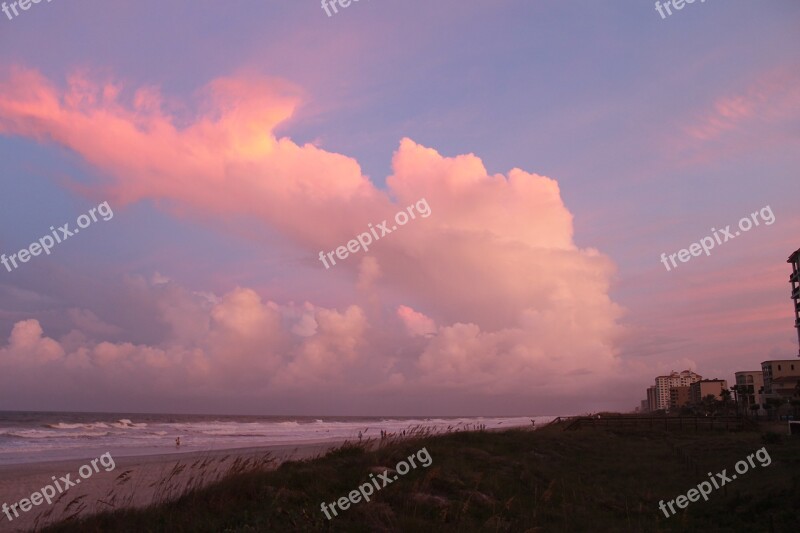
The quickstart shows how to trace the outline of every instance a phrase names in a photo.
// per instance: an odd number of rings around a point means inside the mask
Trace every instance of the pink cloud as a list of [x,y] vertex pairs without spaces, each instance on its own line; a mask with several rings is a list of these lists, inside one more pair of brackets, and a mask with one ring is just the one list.
[[60,359],[64,356],[64,352],[60,345],[52,339],[43,336],[43,331],[39,322],[33,319],[18,322],[14,325],[8,341],[8,345],[0,350],[0,361],[6,360],[11,361],[21,366],[32,366],[49,363]]
[[119,334],[122,330],[118,327],[107,323],[102,320],[90,310],[73,308],[67,311],[68,316],[74,324],[76,328],[86,333],[98,335],[114,335]]
[[766,72],[751,82],[748,86],[719,97],[709,105],[709,109],[689,119],[682,129],[691,138],[680,142],[681,149],[708,150],[703,144],[723,140],[734,141],[730,150],[752,149],[757,143],[774,143],[775,139],[784,140],[793,138],[791,122],[796,120],[800,106],[800,77],[797,72],[797,67],[787,69],[783,68]]
[[[300,240],[317,245],[353,237],[349,223],[339,215],[351,209],[378,217],[379,210],[387,211],[389,203],[362,174],[354,159],[325,151],[311,145],[299,146],[288,139],[275,137],[273,130],[292,115],[298,100],[284,94],[288,90],[276,81],[253,77],[216,79],[200,92],[200,111],[191,123],[181,128],[174,117],[154,108],[158,99],[150,87],[146,97],[137,91],[136,106],[127,107],[119,101],[119,88],[111,84],[100,85],[75,75],[70,79],[69,88],[60,96],[57,89],[36,72],[15,67],[0,85],[0,132],[53,141],[77,152],[101,173],[103,193],[120,205],[147,198],[172,202],[178,208],[230,216],[253,215]],[[329,220],[324,226],[310,225],[309,220]]]
[[436,326],[434,321],[423,314],[418,312],[407,306],[402,305],[397,308],[397,315],[402,321],[409,335],[416,336],[426,336],[431,335],[436,332]]
[[[218,79],[204,88],[201,110],[183,124],[162,109],[161,98],[152,87],[138,90],[131,105],[121,103],[122,88],[114,84],[98,85],[76,76],[62,93],[36,72],[16,68],[0,86],[0,132],[54,142],[75,151],[97,170],[98,187],[117,204],[149,199],[180,217],[185,214],[233,223],[244,215],[281,234],[315,257],[319,250],[331,250],[424,197],[432,212],[374,243],[368,252],[335,265],[367,299],[365,305],[344,299],[332,306],[283,304],[265,300],[251,288],[237,287],[220,296],[190,292],[163,278],[156,284],[133,280],[150,294],[168,333],[158,346],[102,342],[74,335],[44,350],[108,378],[121,368],[136,367],[145,381],[166,386],[173,382],[204,383],[218,388],[246,386],[255,390],[300,390],[402,387],[412,390],[444,386],[483,393],[586,394],[588,386],[623,369],[615,348],[622,330],[618,323],[623,311],[608,297],[614,264],[598,250],[577,248],[573,240],[573,216],[564,205],[556,179],[514,168],[506,174],[490,174],[475,154],[447,157],[406,137],[395,152],[386,191],[375,187],[353,158],[275,136],[274,129],[293,114],[297,101],[285,83],[246,76]],[[386,318],[381,309],[397,309],[397,314]],[[320,265],[317,276],[333,276]]]

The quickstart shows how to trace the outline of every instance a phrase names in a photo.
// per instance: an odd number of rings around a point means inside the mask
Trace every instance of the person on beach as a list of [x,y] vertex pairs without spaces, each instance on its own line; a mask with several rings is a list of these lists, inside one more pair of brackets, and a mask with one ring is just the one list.
[[179,448],[181,444],[180,439],[180,437],[177,437],[175,443],[176,441],[176,447]]
[[359,431],[358,435],[359,443],[362,439],[362,433],[363,432]]

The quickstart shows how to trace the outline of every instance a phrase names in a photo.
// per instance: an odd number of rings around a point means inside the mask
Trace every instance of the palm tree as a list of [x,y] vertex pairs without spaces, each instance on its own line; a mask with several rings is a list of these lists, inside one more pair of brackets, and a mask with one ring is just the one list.
[[772,397],[766,399],[766,404],[763,408],[767,409],[770,415],[769,419],[772,420],[772,411],[774,410],[780,420],[780,408],[786,401],[782,398],[776,398]]
[[723,405],[723,411],[726,416],[729,410],[728,408],[731,398],[731,391],[727,389],[722,389],[720,393]]
[[715,396],[713,394],[709,394],[702,398],[700,406],[706,415],[706,416],[714,414],[717,401]]
[[739,415],[740,413],[740,404],[739,400],[740,394],[743,394],[738,385],[733,385],[730,390],[734,396],[734,401],[736,414]]

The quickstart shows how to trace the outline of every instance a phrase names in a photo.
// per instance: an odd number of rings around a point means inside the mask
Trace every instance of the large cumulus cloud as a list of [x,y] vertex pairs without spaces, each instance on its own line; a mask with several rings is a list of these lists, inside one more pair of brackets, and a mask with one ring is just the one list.
[[34,319],[18,323],[0,357],[0,364],[22,370],[19,353],[29,350],[33,355],[24,365],[61,365],[70,372],[90,372],[111,381],[121,369],[139,374],[155,394],[172,382],[203,383],[222,393],[244,386],[256,391],[335,389],[346,395],[350,390],[459,390],[480,394],[575,395],[621,371],[616,348],[621,310],[608,296],[614,264],[599,251],[575,246],[571,214],[563,202],[556,179],[514,168],[506,174],[490,174],[478,156],[470,154],[448,157],[406,138],[399,143],[384,190],[373,184],[353,158],[275,136],[276,127],[291,117],[299,101],[286,83],[247,75],[215,80],[199,93],[196,114],[179,119],[163,108],[157,89],[138,89],[126,100],[120,84],[96,83],[76,74],[62,90],[33,70],[10,69],[0,83],[0,133],[55,143],[76,152],[97,171],[90,190],[121,205],[149,199],[176,216],[223,221],[233,228],[239,220],[257,221],[315,257],[319,250],[331,250],[423,197],[431,205],[431,216],[416,220],[336,265],[336,275],[321,266],[313,274],[349,286],[333,305],[271,301],[271,296],[245,287],[231,287],[224,294],[194,293],[173,282],[140,284],[153,300],[166,332],[156,345],[100,341],[102,331],[119,331],[113,321],[101,322],[88,310],[72,310],[76,330],[59,341],[48,338]]

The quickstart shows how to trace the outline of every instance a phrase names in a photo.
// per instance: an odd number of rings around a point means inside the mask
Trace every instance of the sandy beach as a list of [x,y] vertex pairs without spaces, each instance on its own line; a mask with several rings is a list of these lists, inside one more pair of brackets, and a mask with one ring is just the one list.
[[[342,443],[326,441],[299,445],[282,445],[130,457],[114,457],[115,468],[107,472],[101,465],[98,472],[58,496],[50,506],[45,501],[25,513],[21,512],[10,522],[5,514],[0,513],[0,532],[20,532],[62,520],[71,515],[85,515],[113,508],[146,506],[153,502],[178,497],[187,489],[205,485],[234,469],[263,463],[266,457],[275,458],[274,466],[289,459],[304,459],[321,454]],[[97,456],[86,459],[0,466],[0,506],[4,503],[10,506],[53,482],[52,477],[59,478],[69,473],[72,481],[81,480],[77,470]]]

